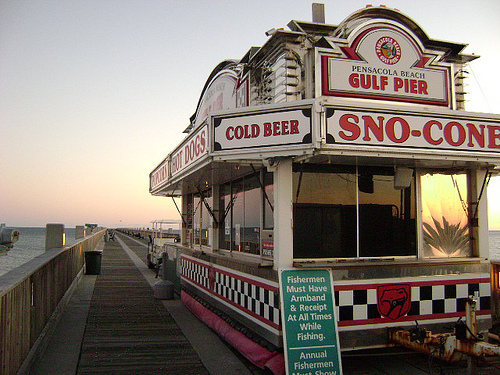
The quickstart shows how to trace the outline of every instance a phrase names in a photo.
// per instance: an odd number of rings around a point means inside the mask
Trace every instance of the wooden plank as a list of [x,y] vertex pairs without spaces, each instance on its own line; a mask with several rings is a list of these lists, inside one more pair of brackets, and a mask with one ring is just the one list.
[[103,374],[208,374],[196,353],[164,306],[154,298],[152,289],[117,242],[107,242],[103,253],[101,273],[97,278],[90,307],[77,375]]

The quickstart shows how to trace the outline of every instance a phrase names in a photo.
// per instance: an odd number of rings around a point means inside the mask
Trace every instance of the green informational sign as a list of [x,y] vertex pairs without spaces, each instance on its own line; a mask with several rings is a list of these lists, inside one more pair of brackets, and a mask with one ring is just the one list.
[[324,269],[311,269],[309,270],[281,270],[280,275],[280,289],[284,337],[286,370],[288,375],[342,375],[335,310],[331,271]]

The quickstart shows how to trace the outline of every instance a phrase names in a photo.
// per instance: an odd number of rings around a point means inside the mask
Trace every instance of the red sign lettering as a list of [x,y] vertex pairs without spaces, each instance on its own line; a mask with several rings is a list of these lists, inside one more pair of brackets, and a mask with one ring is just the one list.
[[489,143],[488,146],[490,148],[500,148],[500,126],[488,126]]
[[[346,114],[341,117],[339,123],[341,128],[346,131],[351,133],[350,135],[344,132],[344,131],[340,131],[339,134],[342,139],[353,141],[357,139],[361,135],[361,130],[358,125],[359,119],[356,115],[352,115]],[[365,136],[365,138],[370,138]]]
[[207,150],[207,131],[206,126],[192,135],[177,152],[172,155],[171,164],[171,174],[174,175],[195,161],[203,155]]
[[360,144],[386,145],[397,144],[412,147],[436,147],[448,149],[473,149],[486,151],[500,148],[500,125],[487,125],[470,121],[438,119],[431,119],[421,116],[409,115],[395,116],[397,115],[359,112],[352,112],[337,110],[334,116],[338,125],[338,134],[339,140]]
[[[410,134],[410,127],[408,123],[403,118],[395,117],[388,120],[386,124],[386,134],[390,140],[396,143],[403,143],[409,138]],[[398,139],[397,134],[396,130],[400,130],[400,136]]]
[[264,122],[261,127],[257,124],[248,125],[228,126],[225,132],[226,140],[230,141],[234,139],[253,138],[257,138],[262,134],[263,137],[267,137],[285,135],[299,134],[299,120],[282,120],[284,121]]
[[350,86],[354,88],[358,88],[378,90],[385,91],[386,87],[388,84],[388,76],[379,76],[375,75],[365,74],[352,73],[348,78]]
[[432,137],[431,130],[431,126],[435,126],[440,130],[442,129],[442,125],[439,121],[431,120],[426,123],[423,128],[423,135],[425,140],[430,144],[434,145],[438,145],[442,143],[443,140],[440,136],[437,140]]

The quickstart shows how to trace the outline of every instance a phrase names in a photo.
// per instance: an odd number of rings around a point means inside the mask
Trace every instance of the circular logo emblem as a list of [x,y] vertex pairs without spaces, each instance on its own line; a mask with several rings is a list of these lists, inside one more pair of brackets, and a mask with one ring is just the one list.
[[400,60],[401,56],[401,48],[397,41],[390,37],[382,37],[377,41],[376,46],[376,53],[380,60],[384,63],[390,65],[394,65]]

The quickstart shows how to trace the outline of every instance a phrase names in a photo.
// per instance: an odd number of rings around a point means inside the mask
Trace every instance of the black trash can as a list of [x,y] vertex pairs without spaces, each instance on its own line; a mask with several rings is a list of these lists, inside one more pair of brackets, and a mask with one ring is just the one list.
[[86,251],[85,254],[86,274],[89,275],[99,275],[101,272],[101,267],[102,251]]

